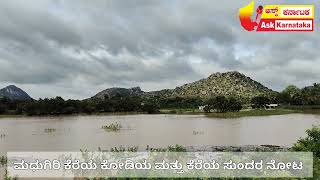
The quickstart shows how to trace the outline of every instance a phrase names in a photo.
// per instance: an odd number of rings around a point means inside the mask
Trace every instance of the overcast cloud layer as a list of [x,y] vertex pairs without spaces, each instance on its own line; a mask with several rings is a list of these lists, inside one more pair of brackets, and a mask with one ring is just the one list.
[[[174,88],[179,85],[206,77],[213,73],[236,70],[245,74],[273,89],[280,90],[291,84],[295,84],[301,87],[316,82],[320,82],[320,39],[318,15],[319,1],[297,1],[293,0],[277,1],[278,4],[314,4],[316,8],[315,27],[315,32],[309,33],[253,33],[245,32],[240,26],[238,20],[238,9],[251,1],[217,0],[99,0],[94,1],[82,0],[0,0],[0,87],[13,84],[25,89],[33,98],[61,96],[65,98],[87,98],[104,89],[115,86],[120,87],[140,86],[145,91],[167,88]],[[276,1],[263,1],[263,4],[274,3]]]

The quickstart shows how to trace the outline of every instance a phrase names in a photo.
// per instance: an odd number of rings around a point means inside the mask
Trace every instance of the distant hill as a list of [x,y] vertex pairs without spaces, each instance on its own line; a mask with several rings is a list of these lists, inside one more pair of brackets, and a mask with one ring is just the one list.
[[115,96],[116,94],[121,95],[143,96],[152,97],[161,97],[165,98],[174,97],[199,97],[205,99],[216,96],[220,95],[229,96],[233,96],[243,100],[247,101],[256,96],[261,95],[267,95],[273,92],[272,90],[264,86],[260,83],[236,71],[221,73],[215,73],[211,75],[207,78],[177,87],[174,89],[166,89],[158,91],[146,92],[142,91],[139,87],[129,89],[121,88],[113,88],[107,89],[99,93],[95,97],[102,98],[106,95],[109,97]]
[[2,89],[0,89],[0,97],[6,97],[12,100],[30,100],[32,99],[26,92],[19,88],[13,85],[9,85],[11,86],[8,86]]
[[144,92],[139,88],[141,87],[136,87],[128,89],[124,88],[120,88],[114,87],[115,88],[110,88],[102,91],[97,94],[91,98],[95,98],[104,99],[106,97],[110,98],[118,96],[140,96],[144,94],[146,92]]

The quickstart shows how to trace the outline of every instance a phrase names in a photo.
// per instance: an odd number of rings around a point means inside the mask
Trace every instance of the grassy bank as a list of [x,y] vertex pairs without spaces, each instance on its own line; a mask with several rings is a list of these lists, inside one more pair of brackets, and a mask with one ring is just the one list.
[[[320,114],[320,106],[281,106],[281,108],[273,109],[272,110],[258,109],[253,110],[251,109],[245,109],[238,112],[215,113],[215,112],[210,113],[206,113],[197,109],[182,109],[178,108],[164,109],[160,109],[160,112],[154,114],[168,114],[191,115],[205,115],[209,117],[224,118],[235,118],[251,116],[259,116],[282,115],[295,113],[316,114]],[[117,115],[131,115],[146,114],[148,113],[138,112],[115,112],[111,113],[89,113],[91,114],[83,113],[79,113],[63,115],[32,115],[34,116],[20,115],[6,114],[0,115],[0,119],[3,118],[11,117],[15,118],[22,117],[37,117],[54,116],[87,116],[94,115],[98,116]]]
[[283,115],[295,113],[312,114],[320,114],[320,106],[283,106],[279,107],[281,108],[265,110],[267,109],[250,109],[249,106],[239,112],[235,112],[217,113],[216,112],[206,113],[197,109],[178,109],[180,108],[172,109],[162,109],[159,111],[163,114],[171,114],[190,115],[195,114],[193,115],[200,114],[205,115],[209,117],[224,118],[235,118],[251,116],[262,116],[279,115]]
[[309,105],[305,105],[303,106],[282,106],[282,108],[287,109],[296,110],[294,111],[299,111],[306,114],[320,114],[320,106],[318,105],[311,106]]
[[259,109],[253,110],[251,109],[243,110],[239,112],[234,112],[218,113],[214,112],[210,113],[205,113],[201,111],[193,109],[161,109],[160,112],[164,114],[182,114],[180,115],[187,114],[185,115],[192,114],[201,114],[205,115],[209,117],[224,118],[235,118],[251,116],[263,116],[278,115],[282,115],[296,113],[301,113],[308,112],[312,113],[312,111],[298,109],[280,108],[279,109],[267,110],[263,109]]
[[284,109],[279,109],[269,110],[261,109],[258,109],[254,110],[246,110],[238,112],[234,112],[218,113],[209,113],[205,114],[209,117],[224,118],[236,118],[252,116],[264,116],[279,115],[283,115],[295,113],[301,113],[303,112],[298,110]]
[[204,114],[204,112],[197,109],[182,109],[176,108],[172,108],[170,109],[160,109],[160,113],[163,114]]

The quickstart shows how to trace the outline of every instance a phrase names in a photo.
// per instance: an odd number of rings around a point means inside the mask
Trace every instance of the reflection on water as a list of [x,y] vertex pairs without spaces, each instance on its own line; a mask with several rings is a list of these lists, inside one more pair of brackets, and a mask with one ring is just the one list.
[[[3,136],[0,139],[0,152],[15,151],[78,151],[81,149],[96,150],[100,147],[102,149],[110,149],[111,147],[128,146],[138,146],[143,148],[149,145],[153,147],[164,147],[177,144],[188,146],[195,145],[257,145],[268,144],[290,146],[300,137],[305,135],[305,130],[315,125],[320,125],[320,116],[314,115],[293,114],[289,115],[256,117],[248,117],[236,119],[218,119],[197,115],[137,115],[115,116],[75,116],[53,117],[34,117],[0,118],[0,132]],[[122,127],[120,131],[112,132],[107,132],[101,127],[113,123],[120,123]]]

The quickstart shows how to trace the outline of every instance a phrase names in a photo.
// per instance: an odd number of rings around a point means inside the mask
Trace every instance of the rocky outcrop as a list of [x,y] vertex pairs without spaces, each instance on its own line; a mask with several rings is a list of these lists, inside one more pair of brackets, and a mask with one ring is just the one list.
[[128,89],[124,88],[120,88],[114,87],[116,88],[111,88],[104,90],[100,92],[91,98],[100,98],[98,99],[110,98],[118,96],[142,96],[145,92],[142,91],[140,87],[136,87]]
[[244,75],[236,71],[221,73],[215,73],[211,75],[207,78],[172,89],[161,90],[161,91],[150,92],[149,95],[155,96],[166,97],[198,97],[208,99],[208,98],[221,95],[226,96],[232,96],[247,101],[256,96],[261,95],[267,95],[273,92],[272,90],[264,86],[260,83],[251,79],[251,78]]

